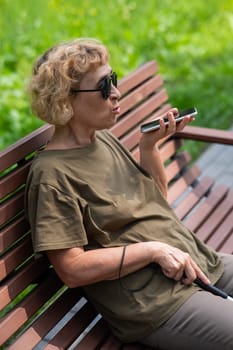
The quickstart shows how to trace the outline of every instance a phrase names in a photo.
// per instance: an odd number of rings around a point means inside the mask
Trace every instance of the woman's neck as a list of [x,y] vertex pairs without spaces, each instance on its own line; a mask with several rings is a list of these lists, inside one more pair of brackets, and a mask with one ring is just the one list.
[[95,130],[89,131],[91,130],[83,130],[80,128],[75,129],[70,125],[66,124],[68,125],[62,126],[56,126],[55,129],[54,133],[51,139],[46,148],[47,149],[62,149],[79,148],[84,147],[89,144],[93,142],[95,139]]

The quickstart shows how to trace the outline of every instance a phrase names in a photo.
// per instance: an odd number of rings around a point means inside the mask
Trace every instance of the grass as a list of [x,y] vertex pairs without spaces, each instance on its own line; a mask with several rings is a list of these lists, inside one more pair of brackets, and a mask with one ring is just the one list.
[[[227,129],[232,125],[233,105],[232,95],[233,91],[232,77],[233,73],[233,43],[232,39],[233,29],[233,0],[212,0],[210,4],[201,0],[190,2],[183,0],[149,0],[145,1],[137,0],[116,0],[112,1],[80,0],[24,0],[0,0],[0,26],[5,29],[0,32],[1,55],[0,60],[0,150],[36,128],[42,124],[31,113],[25,89],[27,80],[30,75],[32,63],[39,54],[55,43],[81,36],[99,38],[109,47],[111,54],[111,64],[121,77],[144,62],[153,59],[157,60],[169,94],[171,103],[182,109],[195,105],[200,111],[194,125],[199,125],[223,129]],[[199,154],[201,150],[196,143],[189,146],[194,155]]]

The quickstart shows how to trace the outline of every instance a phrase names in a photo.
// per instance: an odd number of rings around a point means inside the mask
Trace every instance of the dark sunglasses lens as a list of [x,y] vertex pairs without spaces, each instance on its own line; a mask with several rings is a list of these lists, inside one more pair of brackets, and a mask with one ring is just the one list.
[[111,80],[107,77],[105,77],[101,82],[100,87],[101,93],[103,98],[106,99],[110,96],[111,86]]
[[117,75],[114,71],[111,76],[111,80],[113,85],[116,87],[117,87]]
[[106,99],[110,96],[111,92],[111,84],[113,84],[116,88],[117,86],[117,77],[116,73],[113,72],[110,77],[106,77],[102,80],[100,85],[101,93],[103,98]]

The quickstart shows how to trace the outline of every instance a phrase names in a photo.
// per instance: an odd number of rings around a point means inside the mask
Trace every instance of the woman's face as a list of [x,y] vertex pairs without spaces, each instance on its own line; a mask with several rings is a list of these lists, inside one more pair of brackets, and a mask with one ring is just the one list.
[[[117,117],[120,113],[120,108],[119,103],[120,93],[118,89],[112,85],[111,90],[110,96],[106,99],[104,99],[100,91],[82,92],[78,92],[73,95],[71,102],[74,114],[73,119],[78,128],[83,128],[87,130],[96,130],[107,129],[111,127],[116,123]],[[80,84],[79,90],[88,90],[97,89],[100,87],[100,83],[103,78],[111,75],[111,67],[107,64],[99,67],[94,71],[86,73],[82,80]]]

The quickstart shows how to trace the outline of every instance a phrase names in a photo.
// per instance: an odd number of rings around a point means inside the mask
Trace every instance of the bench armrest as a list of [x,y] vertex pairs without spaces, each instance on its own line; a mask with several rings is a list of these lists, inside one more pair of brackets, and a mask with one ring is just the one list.
[[186,126],[181,132],[176,132],[175,137],[186,139],[196,140],[206,142],[218,143],[223,144],[233,145],[233,131],[229,130],[224,130],[214,129],[203,127],[190,126]]

